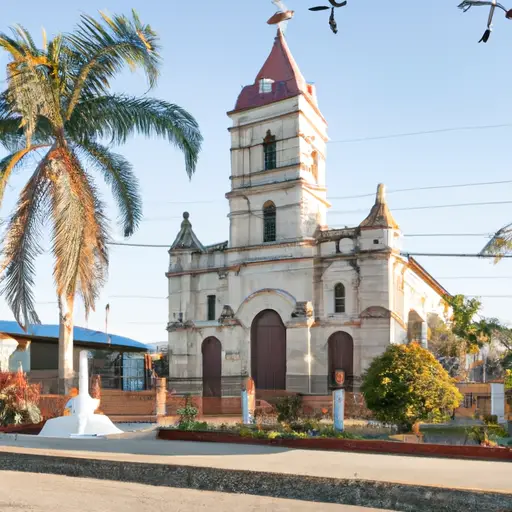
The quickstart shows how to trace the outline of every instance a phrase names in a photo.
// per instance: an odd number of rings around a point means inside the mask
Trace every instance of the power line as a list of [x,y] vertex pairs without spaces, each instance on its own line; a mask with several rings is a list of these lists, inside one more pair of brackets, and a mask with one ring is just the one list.
[[432,134],[436,134],[459,131],[468,131],[492,129],[511,127],[512,123],[502,123],[504,124],[486,125],[479,125],[443,128],[431,130],[426,130],[385,135],[364,137],[351,139],[342,139],[327,142],[330,144],[345,143],[351,143],[398,138]]
[[423,233],[421,234],[404,234],[403,237],[487,237],[491,238],[495,235],[491,233]]
[[[416,257],[420,256],[429,257],[449,257],[472,258],[478,258],[487,259],[491,258],[493,259],[497,257],[496,255],[479,254],[463,253],[431,253],[409,252],[401,252],[401,255],[407,257],[413,256]],[[512,258],[512,254],[500,256],[500,258]]]
[[[512,201],[495,201],[493,202],[486,202],[464,203],[460,203],[437,205],[425,205],[419,206],[405,207],[393,208],[392,211],[426,210],[448,208],[466,207],[481,206],[486,206],[512,204]],[[358,209],[354,210],[335,210],[328,213],[335,215],[355,213],[367,212],[367,209]]]
[[168,298],[169,297],[148,296],[139,296],[119,295],[110,295],[107,297],[114,299],[137,299],[158,300],[167,300]]
[[466,295],[466,297],[471,298],[498,298],[502,299],[505,298],[512,298],[512,295]]
[[[499,185],[512,184],[512,180],[502,180],[500,181],[479,182],[443,185],[436,185],[421,187],[413,187],[398,189],[387,189],[385,193],[389,194],[418,191],[436,190],[445,189],[462,188]],[[220,199],[216,200],[181,201],[156,201],[160,203],[171,204],[200,204],[225,203],[225,199]],[[375,191],[361,194],[343,196],[329,196],[327,200],[335,200],[356,199],[370,197],[375,197]],[[172,217],[175,218],[182,218],[180,217]]]
[[463,280],[476,279],[488,280],[497,279],[504,280],[508,279],[512,279],[512,276],[441,276],[443,277],[438,277],[435,279],[442,280],[446,280],[465,279]]
[[[403,236],[408,238],[417,237],[487,237],[491,238],[495,235],[492,233],[416,233],[412,234],[403,234]],[[107,244],[113,246],[125,247],[148,248],[164,248],[169,249],[171,244],[153,244],[133,243],[115,242],[111,242]]]
[[171,244],[140,244],[134,243],[114,242],[110,242],[106,245],[116,246],[133,247],[139,247],[160,248],[165,248],[169,249]]
[[[506,184],[511,184],[512,180],[504,180],[502,181],[480,182],[468,183],[445,185],[437,185],[422,187],[414,187],[399,189],[392,189],[386,190],[386,194],[400,193],[405,192],[431,190],[472,187],[497,185]],[[354,199],[358,198],[373,197],[375,196],[375,192],[370,193],[348,196],[344,196],[328,197],[329,200]]]
[[[436,205],[428,205],[405,207],[393,208],[392,211],[428,210],[435,209],[483,206],[494,206],[512,204],[512,201],[490,201],[488,202],[460,203]],[[337,215],[368,212],[368,208],[359,208],[361,209],[347,210],[334,210],[327,212],[332,215]],[[182,219],[182,217],[176,216],[172,216],[168,217],[162,217],[146,218],[141,221],[145,222],[157,222],[178,219]]]

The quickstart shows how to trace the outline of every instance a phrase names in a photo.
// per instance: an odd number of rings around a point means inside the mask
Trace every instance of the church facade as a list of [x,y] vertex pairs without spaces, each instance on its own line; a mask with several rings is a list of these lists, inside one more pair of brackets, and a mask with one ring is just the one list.
[[446,315],[447,307],[442,297],[448,293],[413,259],[400,254],[401,232],[386,203],[384,185],[378,185],[374,207],[357,227],[330,230],[327,224],[326,154],[327,124],[319,108],[314,86],[306,82],[292,56],[282,33],[279,29],[272,50],[252,85],[244,87],[231,113],[231,189],[226,195],[229,205],[229,241],[205,247],[193,230],[189,214],[185,211],[181,229],[169,251],[170,261],[167,275],[169,286],[169,379],[175,389],[214,397],[230,394],[230,383],[252,375],[258,389],[285,390],[322,395],[330,390],[335,370],[344,370],[348,388],[357,388],[362,374],[373,358],[383,352],[389,344],[416,340],[426,344],[428,315]]

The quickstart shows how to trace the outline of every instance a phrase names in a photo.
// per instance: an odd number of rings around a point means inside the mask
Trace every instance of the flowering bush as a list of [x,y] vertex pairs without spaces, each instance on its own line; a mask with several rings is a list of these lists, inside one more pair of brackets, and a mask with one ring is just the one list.
[[453,380],[431,353],[417,344],[413,343],[409,345],[390,345],[384,353],[373,360],[363,376],[362,392],[368,408],[373,412],[376,419],[388,423],[396,424],[404,431],[409,431],[416,422],[439,422],[448,417],[449,413],[459,406],[462,396],[455,385]]
[[0,426],[6,426],[26,424],[38,424],[42,419],[38,406],[40,394],[40,386],[28,383],[25,375],[21,372],[0,372]]

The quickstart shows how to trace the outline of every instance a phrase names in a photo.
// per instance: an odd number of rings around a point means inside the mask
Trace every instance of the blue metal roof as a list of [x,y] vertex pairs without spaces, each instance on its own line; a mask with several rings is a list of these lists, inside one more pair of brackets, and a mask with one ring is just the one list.
[[[148,350],[148,347],[144,344],[135,340],[125,337],[92,330],[81,327],[74,327],[74,341],[78,342],[94,344],[109,344],[115,346],[144,350]],[[58,340],[59,336],[59,325],[44,325],[46,324],[31,325],[25,333],[16,321],[0,321],[0,332],[12,335],[33,336],[33,337],[54,339]]]

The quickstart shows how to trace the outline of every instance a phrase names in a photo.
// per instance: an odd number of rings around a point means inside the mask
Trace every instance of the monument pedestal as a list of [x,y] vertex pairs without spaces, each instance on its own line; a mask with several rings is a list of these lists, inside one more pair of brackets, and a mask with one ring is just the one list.
[[51,437],[64,438],[68,437],[81,438],[103,436],[124,433],[117,428],[107,416],[93,413],[99,408],[100,400],[92,398],[89,394],[88,351],[80,351],[80,358],[79,389],[79,395],[70,400],[65,406],[72,414],[51,419],[47,421],[39,434],[42,437]]

